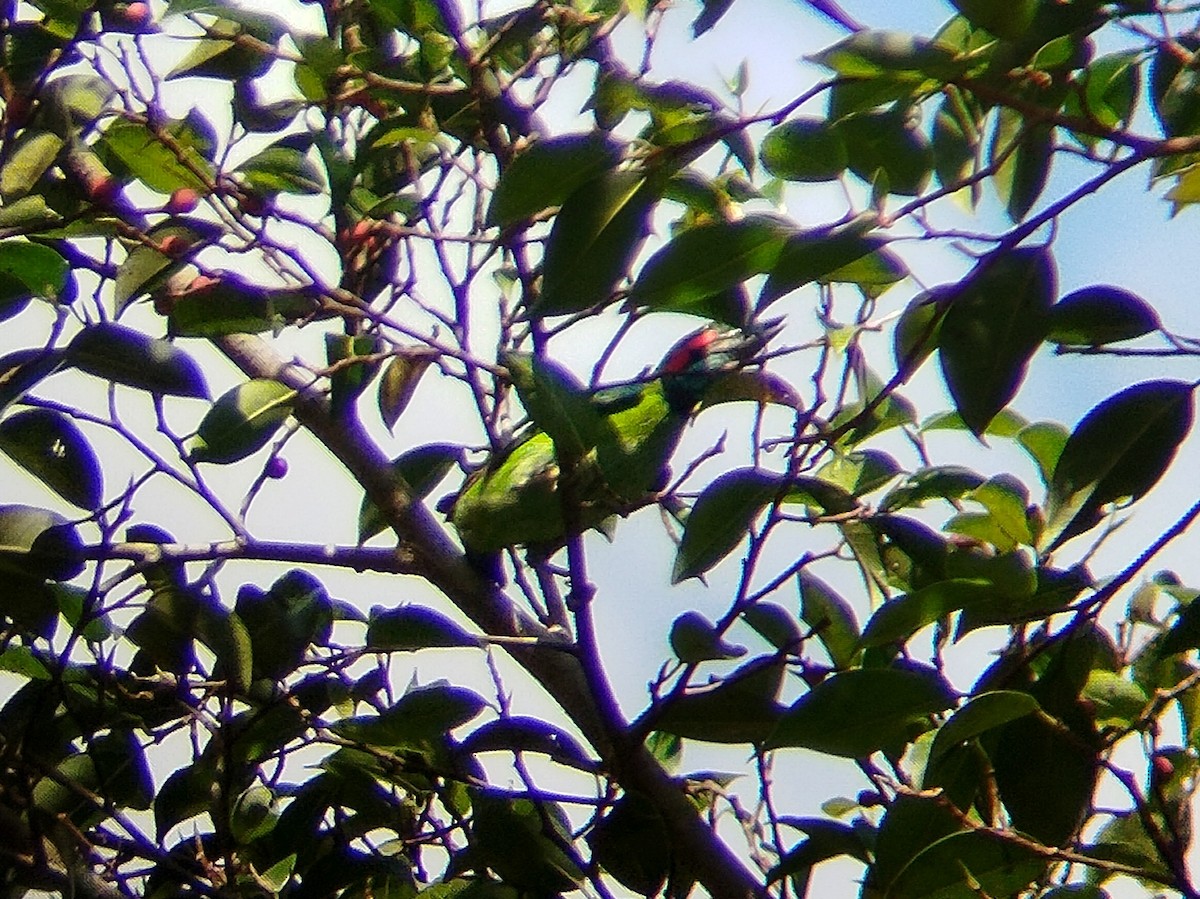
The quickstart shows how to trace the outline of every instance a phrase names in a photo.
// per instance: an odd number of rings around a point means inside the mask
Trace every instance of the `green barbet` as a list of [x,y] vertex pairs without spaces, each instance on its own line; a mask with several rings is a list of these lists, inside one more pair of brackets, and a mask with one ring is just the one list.
[[669,352],[649,381],[597,391],[590,400],[602,425],[594,445],[568,466],[559,466],[553,440],[544,430],[532,429],[473,473],[461,491],[445,508],[467,551],[473,554],[486,554],[517,545],[553,547],[562,543],[567,535],[560,478],[564,467],[569,471],[569,496],[577,508],[572,519],[580,531],[595,527],[616,515],[624,515],[654,500],[654,495],[666,485],[669,461],[687,424],[709,388],[723,376],[751,362],[773,332],[772,327],[742,330],[708,326],[682,339]]

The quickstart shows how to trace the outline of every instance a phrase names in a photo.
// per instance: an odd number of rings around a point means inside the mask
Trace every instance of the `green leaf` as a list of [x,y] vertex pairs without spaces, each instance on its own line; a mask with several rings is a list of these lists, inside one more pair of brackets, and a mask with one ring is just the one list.
[[512,800],[472,789],[474,850],[482,862],[499,874],[505,883],[518,888],[522,893],[539,896],[551,896],[576,889],[585,877],[571,857],[561,847],[572,843],[569,820],[555,803],[536,803],[527,799]]
[[383,748],[419,748],[429,741],[441,740],[453,729],[467,723],[483,712],[488,705],[477,693],[465,688],[447,685],[443,682],[410,689],[391,706],[376,715],[357,716],[340,721],[331,727],[334,732],[348,739]]
[[[437,443],[418,446],[404,452],[392,462],[393,472],[410,487],[414,500],[424,498],[435,488],[463,456],[463,448],[457,445]],[[364,497],[358,516],[358,537],[360,545],[386,529],[387,524],[377,507],[368,497]]]
[[913,727],[954,704],[957,694],[934,669],[875,668],[844,671],[825,679],[788,709],[765,744],[765,748],[801,747],[828,754],[850,758],[864,758],[885,747],[903,746],[914,735]]
[[976,435],[982,435],[994,417],[1013,399],[1023,380],[1028,363],[1045,335],[1045,320],[1055,292],[1055,275],[1051,255],[1043,248],[1021,248],[985,259],[965,280],[950,303],[940,330],[939,347],[943,375],[961,417]]
[[757,469],[747,468],[727,472],[708,485],[700,495],[687,519],[683,536],[678,549],[672,575],[672,584],[704,574],[731,552],[748,533],[758,515],[780,492],[786,480],[780,476]]
[[919,853],[900,873],[890,886],[886,895],[895,899],[976,899],[979,895],[998,896],[1016,896],[1043,874],[1049,863],[1033,849],[984,830],[952,834],[934,843]]
[[800,233],[788,239],[769,275],[760,295],[758,304],[760,309],[788,293],[810,283],[822,279],[884,246],[886,242],[884,238],[867,234],[876,223],[872,217],[864,216],[843,224]]
[[[931,139],[934,156],[934,169],[939,183],[945,188],[953,188],[961,184],[978,170],[980,163],[981,139],[983,128],[983,117],[976,103],[956,87],[947,85],[945,99],[935,115]],[[972,209],[977,205],[980,191],[976,184],[965,188]]]
[[813,62],[826,67],[845,79],[875,79],[883,76],[922,85],[929,77],[947,80],[962,72],[970,63],[956,60],[956,55],[950,47],[902,32],[864,29],[853,34],[810,58]]
[[258,195],[271,196],[281,193],[304,194],[312,195],[322,193],[325,189],[325,182],[320,170],[304,151],[292,146],[276,144],[263,150],[235,168],[234,172],[240,174],[245,185]]
[[202,192],[206,191],[214,172],[212,160],[217,140],[211,126],[197,116],[186,121],[166,122],[158,126],[172,145],[167,145],[147,124],[126,119],[116,119],[105,130],[95,149],[107,166],[115,172],[127,173],[141,180],[148,188],[168,195],[180,188],[190,188]]
[[66,364],[98,377],[155,394],[207,399],[208,389],[201,368],[189,355],[166,340],[151,337],[128,327],[108,321],[87,326],[73,339],[66,349],[65,360]]
[[66,143],[63,137],[50,131],[27,128],[11,141],[8,157],[0,171],[0,195],[4,198],[6,208],[27,195],[36,187],[43,174],[55,163]]
[[1135,294],[1120,288],[1104,285],[1097,285],[1075,291],[1060,300],[1049,309],[1047,339],[1055,343],[1069,345],[1098,346],[1139,337],[1157,330],[1162,326],[1154,307]]
[[1002,554],[1011,552],[1019,545],[1032,546],[1035,541],[1027,512],[1029,501],[1027,490],[1022,483],[1007,475],[1001,475],[988,480],[965,495],[964,499],[980,504],[987,510],[983,513],[961,512],[943,526],[944,531],[961,534],[992,545]]
[[[655,311],[690,312],[704,314],[708,308],[703,302],[740,284],[752,276],[772,270],[791,229],[776,217],[756,215],[732,222],[712,222],[683,231],[649,259],[630,290],[630,301]],[[738,319],[726,323],[740,326],[745,321]]]
[[889,886],[919,852],[947,835],[961,830],[962,826],[955,812],[943,798],[899,794],[890,804],[880,824],[874,847],[874,864],[868,868],[866,886],[875,895],[887,895]]
[[859,643],[864,648],[884,645],[897,641],[904,642],[924,627],[953,612],[990,597],[994,591],[993,585],[986,581],[974,579],[954,579],[935,583],[899,597],[886,601],[868,620]]
[[69,580],[83,571],[84,563],[76,554],[82,544],[77,531],[64,517],[52,511],[20,504],[0,505],[0,567],[28,577],[56,580]]
[[931,144],[904,111],[867,112],[838,121],[837,127],[846,147],[849,169],[870,185],[876,181],[876,173],[881,171],[885,174],[888,192],[899,195],[916,196],[923,191],[932,173],[934,159]]
[[870,493],[886,484],[902,471],[900,464],[890,455],[880,450],[866,449],[837,456],[818,470],[815,476],[845,489],[851,495],[857,497]]
[[222,4],[219,9],[223,17],[211,22],[207,27],[210,35],[197,40],[195,48],[171,69],[165,78],[170,79],[185,77],[209,77],[229,82],[239,79],[249,79],[263,75],[274,61],[274,56],[263,48],[247,43],[235,42],[235,38],[243,34],[250,35],[270,47],[274,46],[289,29],[283,22],[269,15],[233,8]]
[[763,140],[760,150],[760,158],[764,168],[773,176],[789,181],[814,182],[833,180],[839,177],[848,165],[847,150],[841,133],[824,119],[805,117],[791,120],[771,130]]
[[533,752],[546,755],[557,763],[592,773],[596,770],[596,764],[575,738],[559,728],[535,717],[517,716],[507,716],[488,722],[463,739],[460,748],[463,752],[474,754],[489,752]]
[[1080,696],[1094,711],[1096,726],[1100,728],[1111,727],[1129,729],[1146,711],[1150,699],[1141,687],[1119,674],[1109,671],[1093,669]]
[[656,730],[682,737],[717,743],[761,743],[774,730],[783,708],[776,701],[782,683],[784,664],[775,656],[763,656],[746,663],[731,674],[714,684],[688,692],[671,700],[654,721]]
[[1022,428],[1016,436],[1017,443],[1031,456],[1035,463],[1044,484],[1050,485],[1053,471],[1070,434],[1066,427],[1056,422],[1035,422]]
[[990,163],[997,167],[992,182],[1011,219],[1015,222],[1024,219],[1043,191],[1048,180],[1053,151],[1053,127],[1039,123],[1027,123],[1021,113],[1009,108],[1001,108],[990,151]]
[[0,241],[0,305],[9,304],[22,297],[34,296],[56,301],[63,294],[68,285],[70,268],[64,258],[56,251],[50,247],[17,239]]
[[842,669],[850,667],[858,653],[859,630],[855,614],[849,603],[824,582],[814,576],[804,568],[796,575],[801,602],[801,617],[824,647],[834,668]]
[[1093,61],[1087,68],[1085,74],[1083,101],[1088,117],[1108,129],[1116,129],[1122,124],[1130,121],[1135,111],[1139,94],[1142,53],[1127,51],[1103,56]]
[[235,462],[247,457],[265,445],[291,413],[292,405],[296,398],[296,391],[273,379],[253,379],[230,390],[217,399],[200,423],[191,452],[193,460],[224,464]]
[[636,252],[648,231],[650,211],[657,198],[644,175],[631,171],[612,171],[585,183],[571,193],[556,216],[545,249],[542,292],[529,312],[536,318],[577,312],[610,302],[617,284],[628,274]]
[[959,499],[984,482],[984,478],[976,472],[961,466],[950,465],[928,467],[915,472],[886,495],[879,504],[879,511],[887,513],[910,507],[920,507],[929,500],[938,499],[950,501]]
[[422,376],[432,362],[435,355],[418,351],[400,352],[386,363],[381,373],[378,394],[378,406],[382,418],[389,431],[394,431],[395,426],[409,403]]
[[239,333],[255,333],[275,329],[287,322],[307,317],[316,312],[318,303],[312,290],[265,288],[250,282],[231,272],[222,272],[219,276],[199,278],[181,292],[155,294],[155,303],[169,305],[168,332],[172,337],[217,337]]
[[1032,25],[1039,6],[1039,0],[951,0],[952,5],[961,12],[971,24],[984,29],[999,37],[1011,40],[1018,40],[1025,37],[1028,29]]
[[1068,439],[1058,459],[1049,488],[1046,509],[1047,521],[1041,544],[1048,550],[1096,525],[1103,506],[1123,498],[1139,499],[1162,477],[1190,429],[1193,417],[1192,385],[1185,382],[1162,380],[1139,383],[1103,401],[1086,415]]
[[236,797],[230,809],[230,832],[234,840],[241,844],[247,844],[264,837],[273,830],[279,815],[276,799],[270,788],[260,783],[256,783]]
[[782,606],[768,601],[758,601],[744,610],[741,614],[742,620],[775,648],[782,650],[789,650],[799,645],[802,635],[794,616]]
[[678,659],[686,664],[697,664],[707,661],[737,658],[745,654],[746,648],[728,643],[717,631],[713,623],[700,613],[693,610],[682,614],[672,623],[669,640],[672,649]]
[[940,759],[955,748],[992,729],[1023,716],[1036,712],[1040,708],[1037,700],[1030,694],[1022,691],[999,690],[982,693],[973,697],[954,713],[938,730],[930,750],[928,766],[932,767]]
[[481,643],[445,615],[425,607],[407,604],[392,609],[372,608],[369,617],[365,645],[368,651],[376,652],[409,651],[435,647],[478,647]]
[[182,269],[186,262],[208,244],[217,240],[221,232],[215,224],[195,219],[175,218],[148,230],[146,234],[163,252],[152,246],[140,243],[133,247],[118,267],[114,283],[114,301],[118,314],[132,301],[145,294],[153,292],[163,285],[174,274]]
[[381,347],[381,342],[376,334],[349,334],[325,333],[325,342],[327,363],[333,370],[330,375],[331,389],[331,411],[336,416],[344,415],[352,410],[355,402],[379,367],[379,361],[364,361],[367,357],[377,355]]
[[85,510],[95,510],[102,501],[103,485],[99,459],[84,436],[71,420],[61,413],[46,409],[30,409],[9,416],[0,422],[0,449],[65,500]]
[[521,222],[552,207],[562,205],[575,190],[617,165],[621,157],[620,147],[606,133],[588,132],[583,134],[564,135],[540,140],[518,154],[502,173],[489,205],[486,223],[504,228]]

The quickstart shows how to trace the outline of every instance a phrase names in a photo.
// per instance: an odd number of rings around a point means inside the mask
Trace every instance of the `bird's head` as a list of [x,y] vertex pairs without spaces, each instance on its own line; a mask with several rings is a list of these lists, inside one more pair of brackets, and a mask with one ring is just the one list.
[[675,344],[663,359],[657,373],[662,380],[669,401],[674,408],[690,412],[700,400],[708,387],[721,374],[735,370],[751,362],[780,328],[780,323],[772,322],[762,326],[732,328],[711,324],[685,337]]

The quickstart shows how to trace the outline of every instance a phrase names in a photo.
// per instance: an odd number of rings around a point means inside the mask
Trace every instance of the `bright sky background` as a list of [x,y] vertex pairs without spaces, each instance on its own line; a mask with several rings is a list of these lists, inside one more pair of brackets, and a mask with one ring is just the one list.
[[[1195,315],[1197,212],[1188,209],[1169,222],[1169,205],[1146,190],[1146,174],[1138,169],[1079,206],[1062,220],[1055,245],[1062,294],[1089,283],[1111,283],[1133,290],[1157,305],[1168,329],[1200,335],[1200,319]],[[645,707],[646,686],[667,654],[666,636],[673,618],[695,607],[715,618],[727,607],[737,573],[733,559],[713,574],[707,587],[695,581],[673,588],[668,585],[672,546],[650,511],[622,524],[616,544],[591,539],[590,566],[599,587],[596,615],[607,666],[627,713]],[[737,0],[716,29],[694,42],[689,28],[698,6],[685,0],[666,15],[654,53],[651,78],[692,80],[718,91],[744,58],[750,67],[746,109],[771,109],[793,98],[819,76],[796,61],[840,38],[843,34],[801,4],[787,0]],[[360,493],[345,479],[331,478],[326,454],[298,443],[286,453],[293,470],[285,481],[268,484],[252,523],[263,538],[353,543]],[[1031,420],[1050,418],[1072,425],[1094,404],[1134,380],[1160,376],[1187,379],[1200,378],[1200,361],[1087,360],[1040,355],[1014,407]],[[1199,452],[1191,445],[1131,524],[1096,558],[1095,572],[1115,571],[1170,524],[1196,497]],[[853,766],[794,750],[780,754],[776,778],[781,806],[790,814],[819,815],[818,803],[838,793],[853,796],[866,785]],[[449,416],[437,380],[426,380],[393,438],[377,433],[391,451],[434,440],[475,440],[470,424]],[[953,12],[944,0],[843,0],[844,9],[866,25],[930,34]],[[409,600],[446,606],[423,585],[410,580],[318,571],[333,593],[366,607]],[[964,438],[931,439],[936,462],[963,462],[989,473],[1012,469],[1033,486],[1037,480],[1025,457],[998,442],[990,453]],[[423,683],[439,676],[477,678],[477,688],[490,695],[486,669],[478,653],[425,652],[397,661],[395,681],[403,685],[412,669]],[[959,278],[970,266],[965,257],[923,247],[902,250],[918,277],[928,286]],[[931,363],[906,391],[925,415],[945,408],[949,402]],[[1192,537],[1172,545],[1148,571],[1174,568],[1186,584],[1200,581]],[[746,766],[745,751],[691,746],[685,768],[739,770]],[[788,214],[809,225],[841,216],[844,207],[815,201],[806,189],[788,195]],[[819,869],[810,895],[850,896],[854,866],[831,864]],[[590,126],[590,119],[570,125],[591,85],[586,78],[555,99],[553,118],[567,131]],[[53,505],[43,488],[5,467],[6,501]],[[28,345],[45,321],[31,309],[6,330],[4,348]],[[983,666],[983,642],[971,640],[955,654],[964,689]],[[716,435],[701,420],[682,446],[680,459],[709,445]],[[735,446],[749,425],[749,413],[723,410],[720,419]],[[884,296],[881,312],[900,310],[918,288],[905,283]],[[214,538],[207,519],[179,525],[180,538],[206,541]],[[1073,185],[1079,169],[1062,165],[1046,196],[1059,195]],[[274,566],[260,575],[241,566],[225,585],[253,576],[265,585],[282,571]],[[805,312],[793,297],[779,306],[793,316],[795,334],[803,334]],[[237,376],[225,363],[217,363],[214,394],[236,382]],[[515,710],[542,708],[542,700],[519,685]],[[230,470],[227,483],[243,484],[257,472],[252,463]],[[636,48],[640,39],[632,23],[619,32],[619,46]],[[985,214],[989,227],[1004,227],[994,202]],[[627,375],[655,358],[624,358]],[[202,360],[218,359],[191,340],[186,348]],[[296,337],[295,347],[316,347],[320,335]],[[526,682],[504,663],[509,688]],[[317,7],[307,5],[295,13],[312,18]],[[876,368],[884,369],[891,355],[876,355]],[[145,504],[140,512],[152,521],[158,512]],[[834,580],[838,570],[823,568],[816,573]],[[795,593],[783,592],[777,601],[795,603]],[[75,385],[56,388],[68,399]],[[680,320],[680,333],[694,325]],[[281,13],[290,3],[273,4]],[[754,653],[763,648],[747,639]]]

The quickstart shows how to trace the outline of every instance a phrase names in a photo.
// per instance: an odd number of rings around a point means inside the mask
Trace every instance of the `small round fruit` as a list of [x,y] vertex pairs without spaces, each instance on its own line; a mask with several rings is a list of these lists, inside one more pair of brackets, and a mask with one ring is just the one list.
[[177,234],[170,234],[163,237],[158,241],[160,251],[165,255],[172,257],[178,257],[183,255],[187,252],[188,244],[186,240],[181,236]]
[[166,213],[173,215],[181,215],[194,211],[199,204],[200,196],[195,189],[184,187],[176,190],[172,193],[163,208]]
[[117,198],[121,189],[120,183],[109,174],[96,178],[88,183],[85,188],[88,199],[101,206],[110,206]]
[[273,479],[282,479],[287,475],[289,466],[287,460],[280,456],[273,456],[268,461],[265,470],[266,477]]
[[117,15],[125,26],[137,29],[143,28],[150,24],[152,17],[152,11],[149,3],[138,1],[129,3],[122,8],[118,6],[115,11]]

